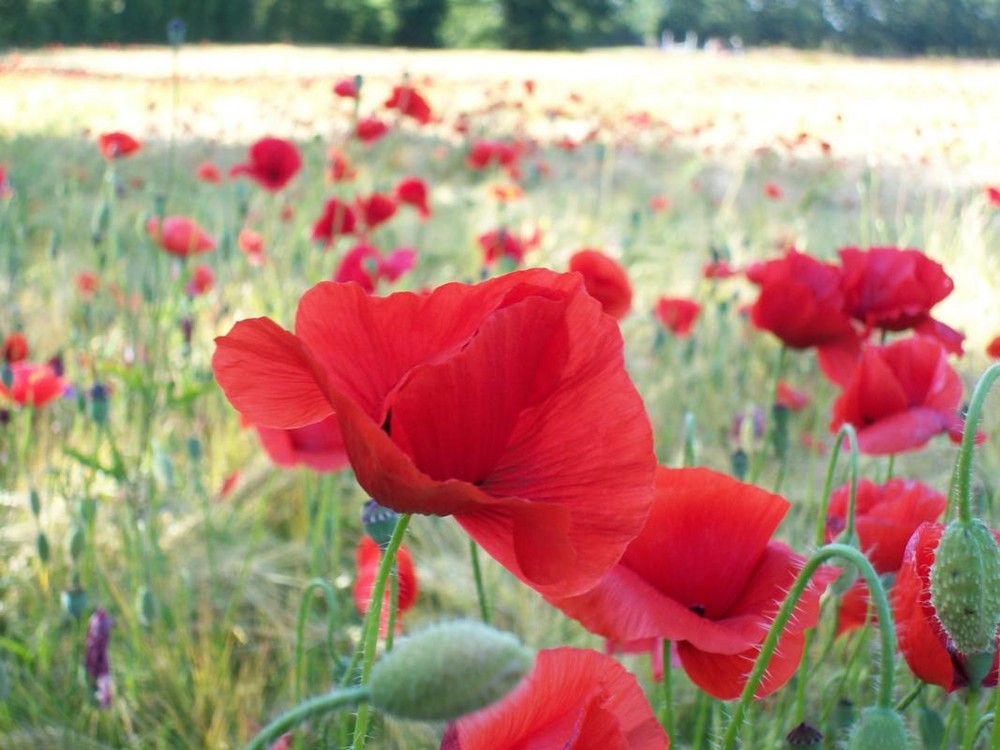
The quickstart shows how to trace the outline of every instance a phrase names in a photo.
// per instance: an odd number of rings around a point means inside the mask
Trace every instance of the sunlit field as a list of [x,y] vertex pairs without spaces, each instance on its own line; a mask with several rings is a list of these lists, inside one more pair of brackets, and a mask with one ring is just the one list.
[[[0,748],[240,748],[301,701],[367,682],[373,664],[432,622],[483,619],[554,660],[594,654],[634,690],[533,675],[487,713],[412,722],[387,705],[318,712],[255,747],[442,749],[608,747],[674,748],[998,748],[996,642],[1000,584],[1000,552],[987,531],[931,571],[939,524],[971,515],[994,527],[1000,413],[985,399],[974,464],[953,472],[973,387],[1000,352],[1000,63],[944,60],[879,61],[782,50],[735,55],[626,50],[563,54],[183,45],[179,48],[53,49],[0,56],[0,541]],[[739,696],[796,572],[826,542],[866,552],[894,616],[876,619],[844,558],[827,559],[788,620],[757,696]],[[475,693],[489,667],[458,663],[427,694]],[[371,496],[402,515],[375,528],[362,509]],[[860,480],[856,528],[847,503],[851,465]],[[403,545],[386,584],[379,550]],[[515,697],[556,711],[549,719],[508,703]],[[385,582],[383,621],[365,612]],[[957,570],[954,597],[941,571]]]

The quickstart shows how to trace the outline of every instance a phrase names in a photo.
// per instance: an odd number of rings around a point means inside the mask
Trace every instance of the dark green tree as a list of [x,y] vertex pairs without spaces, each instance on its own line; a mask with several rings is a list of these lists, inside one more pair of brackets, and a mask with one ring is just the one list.
[[404,47],[427,48],[436,48],[441,46],[441,28],[448,11],[448,0],[394,0],[393,7],[396,19],[396,26],[393,35],[393,43]]

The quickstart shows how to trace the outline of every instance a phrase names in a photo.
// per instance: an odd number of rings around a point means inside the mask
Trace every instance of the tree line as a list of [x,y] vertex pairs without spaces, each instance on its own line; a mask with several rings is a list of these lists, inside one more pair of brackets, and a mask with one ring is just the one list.
[[739,39],[745,45],[786,45],[803,48],[827,48],[867,54],[941,54],[992,56],[1000,55],[1000,0],[167,0],[0,0],[0,47],[53,44],[160,43],[166,41],[166,25],[173,19],[183,19],[188,41],[390,45],[413,47],[499,47],[517,49],[564,49],[640,43],[655,44],[667,34],[677,37]]

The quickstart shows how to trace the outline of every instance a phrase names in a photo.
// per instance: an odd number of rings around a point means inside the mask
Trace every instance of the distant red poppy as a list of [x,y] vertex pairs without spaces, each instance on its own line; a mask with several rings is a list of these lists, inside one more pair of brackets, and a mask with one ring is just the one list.
[[357,213],[361,220],[369,231],[373,230],[390,219],[396,214],[396,202],[391,196],[376,192],[368,196],[356,198]]
[[201,181],[212,184],[218,184],[222,182],[222,174],[217,165],[211,162],[202,162],[197,165],[196,170],[196,177]]
[[339,97],[346,98],[357,99],[359,94],[354,77],[339,80],[333,87],[333,93]]
[[[935,521],[944,513],[947,503],[945,496],[922,482],[897,477],[880,486],[867,479],[859,480],[857,488],[855,527],[861,549],[878,573],[894,573],[900,568],[907,543],[914,532],[922,523]],[[826,542],[832,542],[845,527],[849,498],[849,486],[845,485],[835,490],[830,496],[826,524]]]
[[668,210],[672,207],[672,201],[668,196],[662,195],[657,195],[649,198],[649,205],[651,210],[655,212],[664,212]]
[[187,294],[193,297],[202,295],[211,290],[215,284],[215,275],[211,267],[206,264],[198,264],[192,271],[189,281],[185,288]]
[[992,339],[986,348],[986,354],[993,359],[1000,359],[1000,334]]
[[991,186],[987,186],[985,189],[985,194],[988,202],[995,207],[1000,208],[1000,188]]
[[387,134],[389,129],[387,124],[376,117],[372,116],[358,120],[355,130],[355,134],[358,139],[367,144],[371,144],[380,139]]
[[6,336],[3,343],[3,358],[6,363],[11,364],[23,361],[27,359],[29,355],[29,349],[26,337],[20,333],[13,333]]
[[12,401],[21,406],[41,407],[61,396],[66,387],[66,382],[50,364],[35,364],[24,361],[9,363],[13,379],[9,389],[0,381],[0,400]]
[[265,317],[238,322],[228,335],[218,338],[212,365],[218,382],[235,407],[255,424],[291,429],[337,414],[357,481],[376,501],[399,512],[454,516],[467,532],[513,574],[542,592],[569,594],[588,589],[612,565],[643,524],[651,501],[655,463],[650,426],[641,400],[623,366],[621,333],[585,290],[579,276],[537,269],[503,275],[476,285],[447,284],[427,294],[400,293],[371,298],[357,284],[320,283],[300,299],[294,335]]
[[[623,644],[657,637],[676,641],[681,663],[691,680],[705,691],[724,701],[740,695],[769,627],[805,560],[782,543],[770,540],[790,505],[781,497],[707,469],[657,469],[656,497],[647,523],[614,568],[590,591],[571,597],[546,597],[548,601],[595,633]],[[803,631],[817,624],[820,596],[835,573],[825,568],[815,576],[786,627],[756,696],[763,697],[783,686],[796,671],[804,648]]]
[[523,197],[523,190],[518,184],[510,182],[498,182],[490,185],[488,189],[490,195],[496,199],[500,204],[508,204]]
[[763,188],[764,195],[769,199],[774,200],[782,199],[783,192],[780,186],[773,182],[766,182]]
[[394,191],[394,196],[397,202],[409,205],[416,208],[421,218],[426,219],[431,213],[428,203],[428,189],[426,183],[417,176],[402,178],[396,185]]
[[182,216],[167,216],[162,221],[162,225],[158,218],[154,217],[149,218],[146,223],[146,232],[165,250],[171,254],[184,257],[216,249],[216,242],[192,219]]
[[407,116],[422,124],[426,124],[430,122],[432,115],[430,106],[420,93],[416,91],[412,86],[394,86],[391,96],[384,104],[386,108],[398,110],[402,114]]
[[757,328],[771,332],[790,347],[800,349],[858,338],[844,309],[844,299],[840,287],[840,272],[838,268],[792,249],[782,258],[750,266],[746,273],[749,280],[760,287],[760,293],[751,310],[751,320]]
[[723,259],[709,262],[704,265],[702,269],[702,277],[706,279],[713,280],[726,279],[736,275],[740,272],[732,267],[729,262]]
[[594,651],[564,647],[539,651],[533,669],[512,692],[495,704],[448,723],[439,750],[544,750],[559,748],[634,750],[666,750],[671,742],[660,725],[635,677],[612,657]]
[[524,244],[514,233],[502,228],[497,230],[492,230],[480,235],[477,241],[484,254],[484,261],[488,266],[502,258],[508,258],[518,265],[522,263],[526,249]]
[[690,334],[702,308],[698,303],[690,299],[661,297],[657,302],[654,312],[659,321],[678,338],[684,338]]
[[809,394],[804,391],[794,388],[786,381],[782,380],[777,384],[775,404],[791,411],[800,411],[807,407],[811,400]]
[[[930,571],[935,559],[936,551],[945,527],[938,523],[927,523],[920,526],[910,539],[905,551],[903,562],[890,595],[897,632],[899,648],[912,672],[925,682],[937,685],[949,692],[969,685],[970,680],[966,666],[966,656],[957,650],[936,617],[930,594]],[[999,639],[993,657],[992,668],[982,684],[989,687],[997,686],[998,664],[997,655],[1000,651]],[[1000,543],[1000,533],[993,531],[994,535]]]
[[269,191],[275,192],[285,187],[301,168],[302,160],[299,150],[292,142],[281,138],[267,137],[254,143],[249,150],[249,161],[235,166],[230,171],[230,176],[246,175]]
[[264,240],[261,234],[251,229],[246,228],[241,229],[238,235],[237,242],[239,249],[244,253],[251,264],[258,266],[264,264]]
[[569,259],[569,271],[580,273],[583,277],[587,292],[597,299],[606,313],[616,320],[624,318],[630,310],[633,293],[627,272],[620,263],[598,250],[585,249],[577,252]]
[[356,171],[352,165],[347,155],[335,148],[331,148],[327,152],[329,167],[327,174],[329,182],[336,183],[352,180],[356,176]]
[[96,273],[88,271],[84,271],[77,274],[75,278],[75,284],[77,291],[83,300],[88,301],[92,299],[100,284],[100,280]]
[[337,198],[331,198],[324,204],[324,211],[320,218],[314,223],[311,236],[314,241],[320,242],[328,248],[338,236],[351,234],[355,231],[356,221],[355,213],[349,205]]
[[512,166],[518,159],[518,150],[511,144],[499,141],[485,140],[478,140],[472,144],[467,160],[467,164],[474,169],[481,170],[493,165],[507,167]]
[[[838,250],[842,264],[841,286],[846,312],[867,327],[895,331],[917,328],[920,332],[937,337],[937,331],[944,325],[930,317],[930,311],[939,302],[949,295],[954,287],[953,281],[945,272],[942,266],[916,249],[901,249],[894,247],[873,247],[866,250],[850,247]],[[958,337],[958,351],[953,353],[961,353],[961,335],[948,329],[953,335],[944,337],[941,343],[950,349],[953,338]]]
[[960,424],[960,420],[956,413],[962,396],[962,380],[948,362],[946,353],[936,341],[922,337],[912,337],[884,346],[869,346],[864,349],[860,361],[834,405],[830,429],[835,433],[845,423],[853,424],[857,432],[859,451],[869,455],[886,455],[920,448],[934,436]]
[[105,159],[110,160],[127,157],[140,150],[143,145],[134,138],[126,133],[119,131],[106,133],[101,134],[98,139],[99,148]]
[[316,423],[289,429],[272,428],[255,425],[255,429],[262,445],[270,458],[277,465],[290,468],[301,464],[319,472],[333,472],[344,468],[349,464],[339,423],[334,414]]
[[[357,574],[352,594],[359,613],[366,614],[369,610],[378,569],[382,556],[382,552],[377,543],[369,536],[361,535],[355,554]],[[404,545],[398,549],[396,560],[398,588],[396,629],[398,633],[402,628],[401,617],[414,606],[418,593],[418,581],[413,561],[408,548]],[[390,589],[386,586],[381,612],[380,633],[384,636],[388,633]]]
[[5,199],[10,197],[14,194],[14,190],[10,182],[6,166],[4,164],[0,164],[0,199]]
[[838,637],[863,626],[867,623],[874,625],[878,621],[873,606],[869,614],[870,602],[870,595],[868,587],[863,578],[858,578],[843,595],[840,600],[835,631],[835,635]]

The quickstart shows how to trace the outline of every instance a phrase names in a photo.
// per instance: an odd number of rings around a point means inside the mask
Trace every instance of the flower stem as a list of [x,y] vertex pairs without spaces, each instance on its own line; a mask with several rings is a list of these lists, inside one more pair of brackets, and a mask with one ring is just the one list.
[[971,480],[973,451],[975,447],[975,437],[986,397],[990,388],[1000,375],[1000,363],[995,363],[987,369],[976,385],[967,411],[962,441],[953,475],[952,489],[949,498],[949,511],[952,511],[956,503],[959,520],[966,523],[972,521],[971,500]]
[[490,611],[485,589],[479,557],[479,551],[478,546],[474,539],[470,538],[469,542],[472,566],[481,617],[483,622],[489,624],[490,622]]
[[263,750],[284,733],[309,718],[333,710],[361,703],[365,705],[370,695],[367,686],[357,686],[349,688],[341,688],[325,695],[314,698],[304,702],[277,718],[265,727],[245,746],[244,750]]
[[304,635],[306,620],[314,591],[323,591],[330,614],[330,630],[334,627],[336,621],[337,605],[336,593],[328,581],[318,578],[314,578],[307,583],[303,592],[297,622],[296,635],[294,683],[294,699],[297,704],[301,700],[305,646],[304,645]]
[[[412,514],[400,514],[394,531],[380,561],[370,600],[369,608],[363,624],[361,650],[363,654],[361,681],[362,686],[367,684],[376,655],[381,619],[381,612],[386,586]],[[369,717],[369,708],[366,702],[359,706],[355,727],[352,750],[359,750],[365,746]]]
[[[1000,747],[1000,721],[994,720],[992,724],[989,747]],[[1000,715],[1000,689],[996,689],[994,692],[994,702],[993,717]]]
[[663,639],[661,647],[661,653],[663,662],[662,669],[663,676],[659,719],[668,737],[673,737],[674,723],[672,699],[671,640]]
[[966,692],[966,710],[963,723],[963,729],[962,750],[973,750],[978,732],[979,728],[978,721],[978,701],[980,693],[977,688],[970,686]]
[[720,746],[721,750],[730,750],[734,748],[745,714],[759,686],[783,631],[813,575],[824,562],[831,558],[840,557],[857,567],[866,580],[876,607],[881,639],[881,654],[880,685],[877,704],[881,708],[891,708],[893,690],[895,633],[887,598],[878,575],[864,555],[855,548],[841,544],[829,544],[817,550],[801,569],[777,615],[773,621],[739,700],[734,710],[726,733]]
[[901,700],[896,703],[895,708],[896,711],[901,713],[918,697],[927,683],[921,680],[917,680],[914,686]]
[[825,478],[820,510],[816,528],[815,543],[818,547],[824,543],[828,504],[832,490],[834,477],[843,439],[847,438],[850,444],[851,450],[849,462],[849,479],[850,483],[848,511],[844,533],[844,538],[853,539],[855,522],[858,475],[858,459],[859,453],[856,432],[851,424],[844,424],[836,435]]

